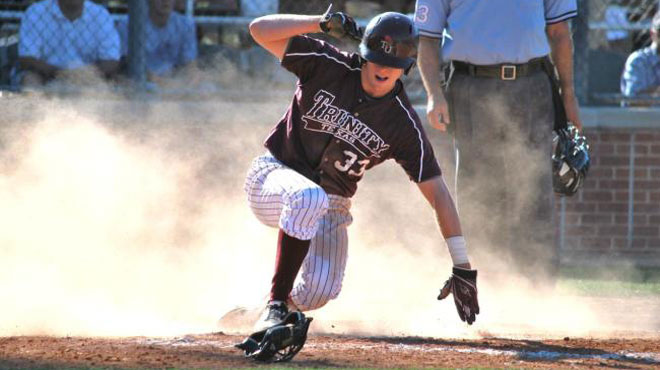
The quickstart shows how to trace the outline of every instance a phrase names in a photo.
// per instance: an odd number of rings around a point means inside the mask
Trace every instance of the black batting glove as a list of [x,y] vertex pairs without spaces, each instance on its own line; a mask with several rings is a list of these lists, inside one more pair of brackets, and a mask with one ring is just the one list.
[[320,27],[323,32],[338,39],[346,37],[359,41],[362,39],[363,29],[359,27],[352,17],[342,12],[331,12],[332,5],[331,3],[326,12],[324,13],[320,22]]
[[477,274],[477,270],[466,269],[454,266],[452,272],[452,276],[446,281],[437,298],[439,301],[445,298],[451,293],[453,296],[457,311],[461,320],[471,325],[476,320],[476,316],[480,311],[478,302],[476,282]]

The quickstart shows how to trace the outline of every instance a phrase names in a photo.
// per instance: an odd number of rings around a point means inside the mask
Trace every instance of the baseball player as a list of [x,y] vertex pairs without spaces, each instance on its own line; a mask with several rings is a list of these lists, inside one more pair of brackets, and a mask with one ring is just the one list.
[[[471,269],[465,241],[454,204],[441,175],[441,171],[419,119],[407,97],[400,79],[415,63],[418,32],[411,19],[403,14],[389,12],[375,16],[363,32],[349,15],[329,10],[321,16],[273,14],[255,19],[250,25],[250,32],[256,42],[280,60],[282,66],[299,78],[290,107],[265,140],[266,153],[255,158],[247,174],[245,189],[250,208],[262,223],[279,229],[275,267],[269,302],[255,326],[255,332],[279,324],[289,310],[307,311],[320,308],[339,295],[347,259],[347,228],[351,223],[351,199],[366,171],[388,159],[395,159],[434,209],[454,264],[453,274],[442,289],[439,300],[453,293],[460,318],[471,324],[479,312],[476,283],[476,270]],[[349,37],[361,41],[358,54],[340,51],[328,43],[303,34],[324,32],[335,37]],[[294,287],[294,282],[302,266],[299,283]]]

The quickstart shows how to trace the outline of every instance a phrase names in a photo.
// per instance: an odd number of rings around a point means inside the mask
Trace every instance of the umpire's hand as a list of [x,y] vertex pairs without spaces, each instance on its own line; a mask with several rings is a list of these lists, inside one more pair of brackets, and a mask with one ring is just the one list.
[[441,131],[447,131],[447,127],[450,123],[449,113],[448,108],[448,104],[444,96],[440,92],[440,96],[436,97],[429,96],[427,100],[427,110],[426,108],[427,118],[429,123],[432,127]]
[[446,282],[439,294],[438,300],[444,299],[451,293],[453,296],[458,313],[461,320],[471,325],[476,319],[476,315],[479,314],[479,308],[476,283],[477,274],[477,270],[472,270],[454,266],[452,276]]

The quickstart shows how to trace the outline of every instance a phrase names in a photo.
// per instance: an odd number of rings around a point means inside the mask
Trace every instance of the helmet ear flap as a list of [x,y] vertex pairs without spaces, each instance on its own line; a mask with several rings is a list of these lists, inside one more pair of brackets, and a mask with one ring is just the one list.
[[407,76],[414,66],[416,64],[414,63],[410,64],[404,71],[404,75],[406,75]]

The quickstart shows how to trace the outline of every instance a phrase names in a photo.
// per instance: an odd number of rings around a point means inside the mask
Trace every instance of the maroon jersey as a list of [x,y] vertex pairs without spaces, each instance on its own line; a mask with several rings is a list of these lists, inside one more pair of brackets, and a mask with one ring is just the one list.
[[291,39],[281,64],[299,78],[293,100],[285,115],[273,129],[264,144],[275,158],[321,186],[327,193],[350,197],[356,192],[358,183],[365,171],[386,160],[392,158],[401,165],[412,181],[421,182],[441,174],[431,146],[422,127],[420,120],[410,103],[399,80],[391,93],[381,98],[370,98],[362,88],[360,74],[362,60],[358,54],[341,52],[328,43],[304,36],[296,36]]

